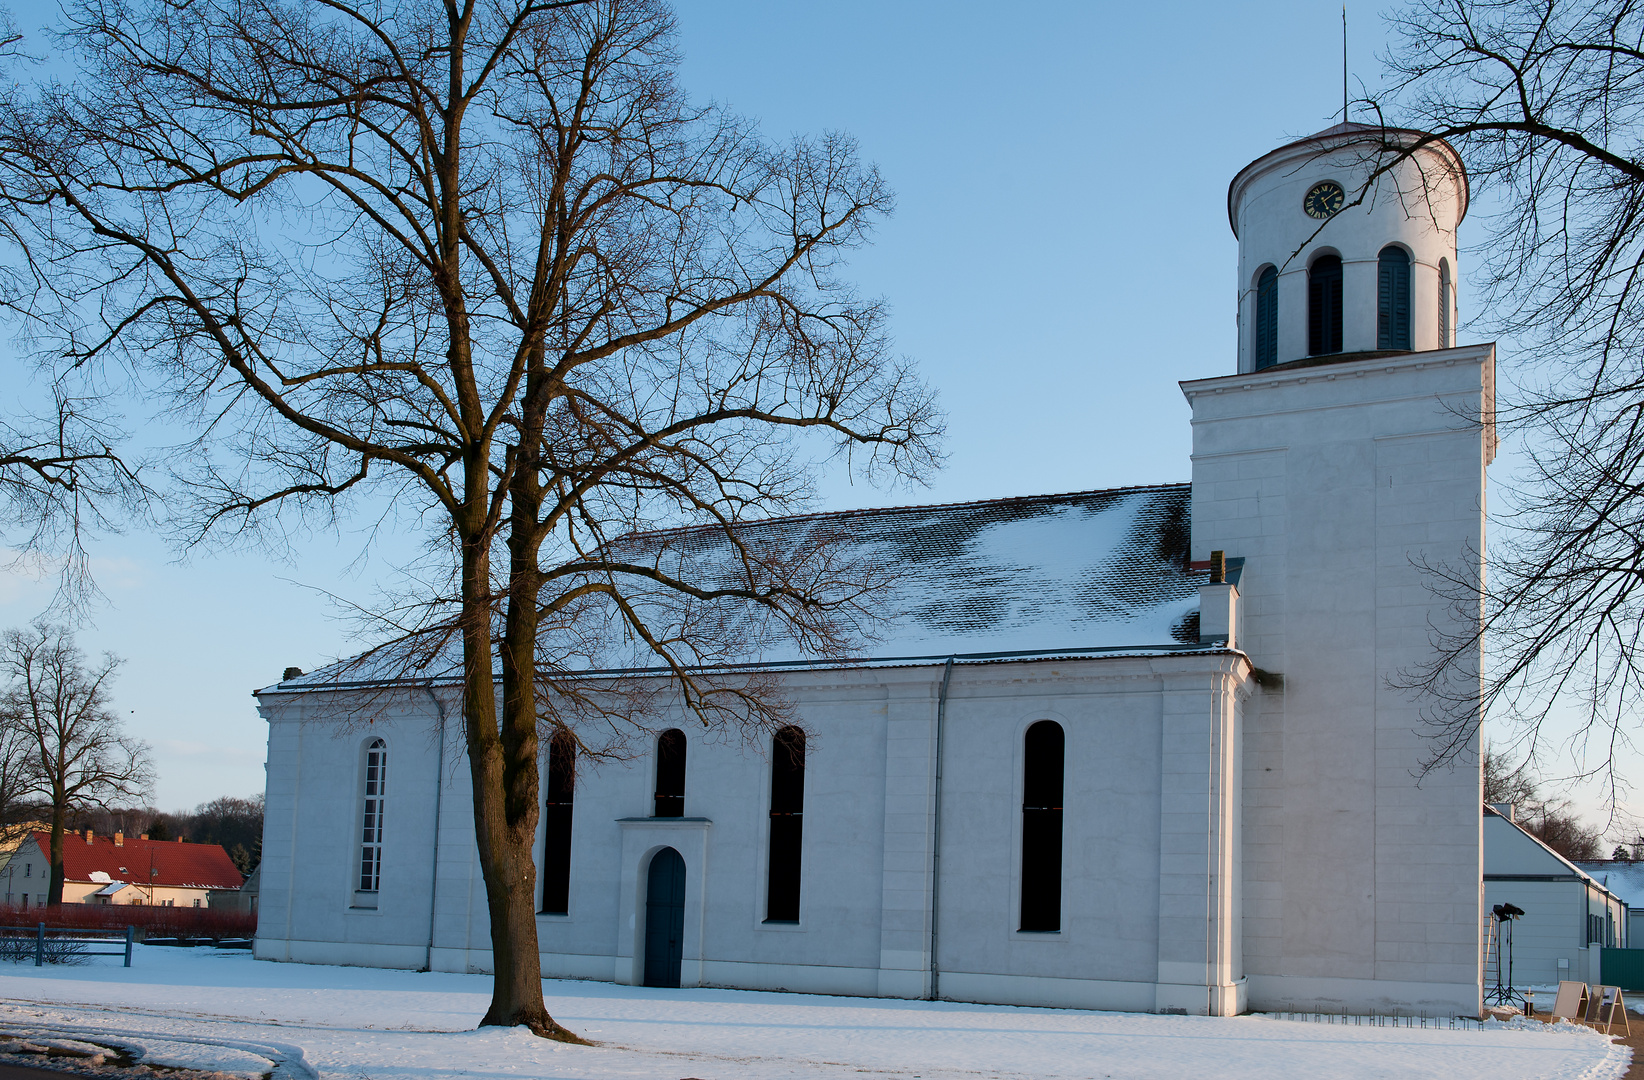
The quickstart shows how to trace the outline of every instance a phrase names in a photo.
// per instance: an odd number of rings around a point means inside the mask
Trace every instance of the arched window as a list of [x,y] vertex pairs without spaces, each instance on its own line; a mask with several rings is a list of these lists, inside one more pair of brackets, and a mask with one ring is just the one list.
[[1401,248],[1389,245],[1381,251],[1379,259],[1378,314],[1378,349],[1393,350],[1407,350],[1412,348],[1411,325],[1411,263],[1409,254]]
[[1441,259],[1439,266],[1439,285],[1438,310],[1439,348],[1449,348],[1452,344],[1451,319],[1452,312],[1450,268],[1447,259]]
[[798,922],[799,914],[805,757],[805,734],[796,727],[785,727],[778,732],[773,741],[771,768],[771,790],[766,922]]
[[657,743],[656,784],[654,798],[654,816],[660,818],[683,817],[686,771],[686,741],[683,732],[677,729],[669,729],[661,734]]
[[1060,909],[1063,811],[1064,731],[1058,723],[1039,720],[1028,728],[1025,738],[1022,837],[1021,910],[1020,929],[1024,931],[1056,931],[1060,929]]
[[373,740],[366,748],[362,814],[362,840],[360,852],[358,892],[377,893],[380,886],[383,838],[383,819],[386,788],[386,743],[379,738]]
[[1255,369],[1259,370],[1274,365],[1277,361],[1277,282],[1278,274],[1276,268],[1269,266],[1263,270],[1258,279],[1256,291],[1256,314],[1254,334],[1255,356]]
[[546,914],[567,914],[569,897],[576,747],[575,739],[569,732],[559,731],[550,740],[545,813],[545,846],[543,866],[543,897],[542,912]]
[[1309,271],[1309,355],[1323,355],[1343,351],[1342,262],[1336,255],[1324,255],[1314,261]]

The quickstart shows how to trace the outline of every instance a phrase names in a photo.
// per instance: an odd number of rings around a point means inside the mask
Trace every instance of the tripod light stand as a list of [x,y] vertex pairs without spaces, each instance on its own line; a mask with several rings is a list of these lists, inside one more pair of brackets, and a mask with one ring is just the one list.
[[1496,922],[1496,944],[1497,968],[1495,985],[1484,993],[1485,1002],[1501,1005],[1521,1005],[1522,995],[1513,987],[1513,963],[1512,942],[1514,921],[1526,913],[1522,909],[1510,903],[1504,903],[1493,906],[1492,915]]

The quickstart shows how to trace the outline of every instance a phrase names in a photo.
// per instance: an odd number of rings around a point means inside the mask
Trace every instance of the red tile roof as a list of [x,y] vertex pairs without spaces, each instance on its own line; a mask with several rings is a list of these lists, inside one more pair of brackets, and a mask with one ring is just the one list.
[[[67,881],[89,882],[93,871],[102,871],[113,880],[161,886],[204,888],[239,888],[243,882],[242,876],[221,845],[169,842],[125,838],[122,846],[116,846],[112,837],[95,835],[88,845],[83,834],[67,833],[64,837],[64,870]],[[42,830],[32,834],[43,856],[49,856],[50,835]]]

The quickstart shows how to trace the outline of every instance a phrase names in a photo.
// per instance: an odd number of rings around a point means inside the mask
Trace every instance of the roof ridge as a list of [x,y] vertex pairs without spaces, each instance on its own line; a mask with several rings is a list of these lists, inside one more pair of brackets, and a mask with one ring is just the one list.
[[[1023,504],[1084,496],[1191,487],[1190,480],[1166,483],[1144,484],[1034,495],[1008,496],[930,504],[913,504],[885,507],[863,507],[839,510],[820,510],[739,522],[743,526],[760,526],[825,518],[845,519],[868,515],[910,513],[914,512],[1012,504]],[[720,528],[710,522],[631,532],[616,537],[611,543],[642,537],[657,537]]]

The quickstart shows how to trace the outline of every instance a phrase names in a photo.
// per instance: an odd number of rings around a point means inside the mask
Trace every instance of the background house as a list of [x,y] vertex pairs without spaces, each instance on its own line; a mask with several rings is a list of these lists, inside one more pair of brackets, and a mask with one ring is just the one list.
[[1511,903],[1525,911],[1513,928],[1513,983],[1519,987],[1550,984],[1565,979],[1601,983],[1600,947],[1625,948],[1630,943],[1626,901],[1601,880],[1565,858],[1513,821],[1510,803],[1483,808],[1483,878],[1486,915],[1498,904]]
[[[213,890],[238,890],[244,879],[221,845],[152,841],[145,836],[130,840],[120,833],[99,837],[90,832],[65,834],[63,903],[208,907]],[[5,883],[5,903],[25,908],[44,904],[49,886],[49,832],[39,830],[29,835],[0,874]]]

